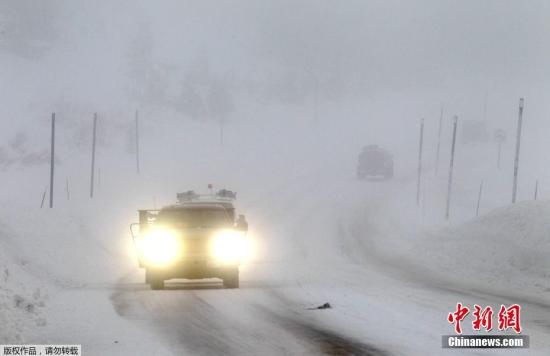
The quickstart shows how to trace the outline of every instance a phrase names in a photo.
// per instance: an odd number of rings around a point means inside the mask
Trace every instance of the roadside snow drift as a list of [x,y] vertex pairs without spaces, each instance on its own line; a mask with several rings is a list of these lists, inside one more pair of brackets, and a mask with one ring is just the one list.
[[35,279],[24,270],[27,261],[14,258],[1,240],[5,241],[6,231],[0,232],[0,344],[15,343],[13,342],[23,343],[29,341],[29,334],[33,336],[33,331],[38,327],[46,326],[47,322],[43,316],[43,312],[49,297],[39,280]]
[[426,234],[420,244],[416,246],[417,253],[426,261],[426,266],[445,274],[448,278],[472,285],[483,285],[487,287],[520,291],[526,294],[550,295],[550,201],[531,201],[496,209],[485,215],[466,223]]

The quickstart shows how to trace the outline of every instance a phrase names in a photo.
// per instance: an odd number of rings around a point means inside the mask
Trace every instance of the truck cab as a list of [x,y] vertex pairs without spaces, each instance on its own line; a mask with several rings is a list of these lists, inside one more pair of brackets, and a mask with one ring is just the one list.
[[368,177],[371,178],[381,177],[384,179],[388,180],[392,178],[394,173],[394,167],[393,156],[386,150],[376,145],[369,145],[364,147],[363,148],[358,156],[357,173],[357,178],[362,180]]
[[215,194],[199,195],[189,192],[178,194],[178,203],[158,210],[139,210],[139,224],[132,224],[139,226],[139,233],[132,229],[140,267],[145,268],[145,281],[154,289],[163,289],[165,280],[176,279],[188,279],[221,278],[225,288],[239,288],[239,266],[244,255],[248,224],[242,214],[237,220],[233,203],[236,197],[235,193],[226,190],[222,190]]

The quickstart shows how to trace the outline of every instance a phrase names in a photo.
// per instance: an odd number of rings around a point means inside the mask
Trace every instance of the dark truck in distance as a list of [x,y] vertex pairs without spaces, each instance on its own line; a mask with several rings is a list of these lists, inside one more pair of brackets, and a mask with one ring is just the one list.
[[225,288],[239,288],[239,267],[245,248],[245,241],[248,225],[243,214],[236,218],[233,202],[236,198],[236,193],[223,189],[214,194],[199,195],[191,191],[178,194],[178,203],[158,210],[139,210],[139,224],[132,224],[131,229],[138,256],[139,266],[145,269],[145,281],[154,289],[163,289],[165,280],[180,278],[187,279],[221,278]]
[[368,145],[363,148],[358,157],[357,172],[357,178],[361,180],[368,177],[371,178],[381,177],[387,180],[392,178],[394,171],[393,156],[388,151],[383,149],[376,145]]

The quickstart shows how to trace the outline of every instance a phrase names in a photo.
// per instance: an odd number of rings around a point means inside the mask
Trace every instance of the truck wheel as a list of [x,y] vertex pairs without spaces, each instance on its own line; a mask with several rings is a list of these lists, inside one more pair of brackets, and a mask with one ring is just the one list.
[[160,290],[164,289],[164,281],[161,276],[152,272],[147,269],[145,279],[146,279],[146,283],[149,284],[152,290]]
[[234,289],[235,288],[239,288],[239,272],[238,268],[236,269],[227,270],[223,277],[223,284],[224,288]]

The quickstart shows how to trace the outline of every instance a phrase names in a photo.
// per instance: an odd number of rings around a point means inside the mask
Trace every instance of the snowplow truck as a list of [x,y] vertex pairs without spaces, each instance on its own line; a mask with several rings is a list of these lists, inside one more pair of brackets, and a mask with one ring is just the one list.
[[178,203],[156,210],[139,210],[139,222],[130,226],[138,257],[139,266],[145,269],[145,281],[153,290],[164,289],[165,281],[172,279],[188,279],[221,278],[225,288],[239,288],[239,268],[244,250],[244,241],[249,226],[243,214],[235,218],[235,208],[233,202],[236,198],[236,193],[223,189],[214,194],[200,195],[190,191],[177,194]]
[[368,145],[363,148],[358,157],[357,172],[357,178],[361,180],[368,178],[372,178],[381,177],[387,180],[393,178],[394,169],[393,156],[387,151],[375,145]]

